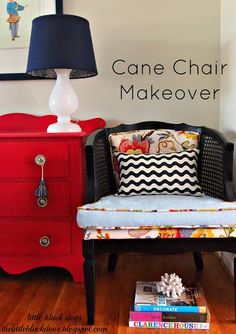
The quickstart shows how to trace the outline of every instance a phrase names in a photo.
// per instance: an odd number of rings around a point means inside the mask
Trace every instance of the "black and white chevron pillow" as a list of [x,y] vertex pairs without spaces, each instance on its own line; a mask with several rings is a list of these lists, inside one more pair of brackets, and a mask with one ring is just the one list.
[[161,154],[139,154],[139,155],[119,153],[115,153],[120,167],[120,180],[119,184],[118,195],[125,196],[159,194],[180,194],[187,195],[202,196],[203,193],[199,184],[197,174],[197,164],[199,151],[195,149],[177,153]]

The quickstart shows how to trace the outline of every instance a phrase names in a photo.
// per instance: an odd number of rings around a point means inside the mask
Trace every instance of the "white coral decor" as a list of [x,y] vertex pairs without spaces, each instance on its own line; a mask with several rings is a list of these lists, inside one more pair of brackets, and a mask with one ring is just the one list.
[[182,283],[182,279],[177,275],[174,273],[170,274],[166,273],[165,274],[161,276],[161,281],[159,282],[157,282],[157,291],[160,292],[161,292],[169,297],[171,297],[177,299],[182,293],[185,289]]

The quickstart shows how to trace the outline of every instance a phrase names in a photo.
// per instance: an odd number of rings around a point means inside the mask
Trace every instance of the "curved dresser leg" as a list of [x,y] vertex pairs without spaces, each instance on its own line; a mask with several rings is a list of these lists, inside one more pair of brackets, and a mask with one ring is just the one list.
[[95,266],[94,245],[94,240],[84,240],[83,243],[84,268],[84,276],[85,292],[86,296],[87,316],[87,323],[91,325],[94,324],[95,308]]

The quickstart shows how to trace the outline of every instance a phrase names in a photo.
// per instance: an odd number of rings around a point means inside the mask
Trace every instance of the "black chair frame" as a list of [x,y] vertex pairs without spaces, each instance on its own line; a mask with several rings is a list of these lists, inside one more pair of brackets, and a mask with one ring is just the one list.
[[[87,181],[87,194],[86,203],[98,201],[101,197],[117,192],[113,173],[110,150],[108,139],[110,133],[120,132],[143,129],[173,129],[179,131],[195,131],[200,133],[200,153],[198,167],[199,181],[205,194],[228,201],[235,201],[235,195],[233,183],[233,153],[234,145],[226,140],[222,134],[216,130],[205,127],[183,124],[173,124],[169,123],[148,121],[129,125],[122,125],[112,128],[108,128],[97,130],[89,136],[86,145]],[[95,318],[95,255],[105,253],[111,254],[108,266],[108,270],[113,271],[115,267],[118,254],[132,252],[158,254],[175,254],[189,252],[193,252],[195,263],[198,270],[202,270],[203,266],[201,255],[201,251],[222,251],[236,253],[236,238],[215,238],[191,239],[163,239],[101,240],[83,240],[84,272],[87,310],[87,318],[88,324],[94,324]],[[234,258],[235,278],[235,304],[236,302],[236,261]]]

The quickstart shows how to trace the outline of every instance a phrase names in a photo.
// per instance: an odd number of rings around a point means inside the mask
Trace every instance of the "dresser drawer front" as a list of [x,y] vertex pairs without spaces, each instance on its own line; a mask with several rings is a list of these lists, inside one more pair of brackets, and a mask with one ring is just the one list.
[[69,222],[64,222],[53,222],[0,222],[1,227],[0,242],[0,254],[9,255],[58,255],[65,255],[71,253],[71,228]]
[[52,142],[52,141],[43,142],[39,141],[21,141],[9,142],[1,141],[0,144],[1,168],[0,178],[5,178],[18,177],[22,178],[27,177],[41,177],[41,167],[35,163],[35,157],[40,154],[44,155],[46,159],[44,169],[45,177],[67,177],[69,174],[69,144],[65,141]]
[[70,209],[70,199],[69,182],[61,182],[53,180],[46,181],[48,192],[48,204],[44,207],[39,207],[37,203],[38,198],[34,193],[37,188],[39,184],[39,179],[38,181],[26,182],[0,182],[1,195],[0,196],[0,217],[25,217],[28,221],[30,217],[31,218],[37,219],[41,217],[60,217],[69,218],[71,214]]

